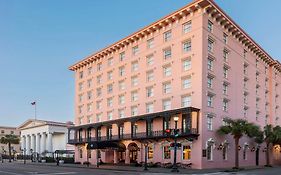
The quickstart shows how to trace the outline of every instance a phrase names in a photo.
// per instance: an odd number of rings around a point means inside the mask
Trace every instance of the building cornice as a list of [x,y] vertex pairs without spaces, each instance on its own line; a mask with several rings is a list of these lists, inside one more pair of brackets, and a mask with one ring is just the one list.
[[171,24],[176,21],[189,15],[199,10],[203,10],[203,12],[208,14],[212,18],[216,21],[229,33],[234,37],[250,51],[270,66],[274,66],[280,73],[281,71],[281,63],[275,60],[259,45],[240,27],[212,0],[196,0],[184,7],[169,15],[168,15],[146,27],[111,45],[89,56],[73,65],[69,67],[69,70],[75,71],[86,66],[91,63],[109,55],[143,38],[156,31],[158,31],[162,28]]

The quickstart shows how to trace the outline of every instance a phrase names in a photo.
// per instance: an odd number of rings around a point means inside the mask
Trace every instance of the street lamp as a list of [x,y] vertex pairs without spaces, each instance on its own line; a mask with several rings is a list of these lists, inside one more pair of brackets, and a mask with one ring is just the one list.
[[176,161],[177,161],[177,133],[178,135],[177,131],[178,133],[177,127],[177,123],[179,119],[179,118],[177,115],[173,118],[175,122],[174,135],[174,160],[172,170],[172,172],[179,172]]
[[26,164],[26,148],[22,149],[23,154],[24,164]]
[[145,157],[144,170],[147,171],[148,169],[147,165],[148,153],[148,143],[144,143],[145,149]]

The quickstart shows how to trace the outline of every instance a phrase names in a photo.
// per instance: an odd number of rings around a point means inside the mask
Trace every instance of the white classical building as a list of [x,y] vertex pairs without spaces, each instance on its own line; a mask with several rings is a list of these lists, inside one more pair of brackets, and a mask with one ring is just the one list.
[[57,150],[75,150],[72,146],[67,144],[68,140],[68,127],[73,125],[72,124],[71,122],[64,123],[51,121],[38,120],[30,119],[19,126],[21,142],[21,149],[25,149],[26,150],[26,154],[29,155],[32,153],[36,153],[41,154],[44,152],[52,153],[56,151]]

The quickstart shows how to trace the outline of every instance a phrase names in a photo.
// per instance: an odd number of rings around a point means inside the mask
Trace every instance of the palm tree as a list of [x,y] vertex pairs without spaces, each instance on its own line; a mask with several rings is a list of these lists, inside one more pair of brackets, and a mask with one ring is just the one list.
[[0,139],[0,143],[4,144],[8,144],[9,154],[9,162],[11,162],[11,144],[19,144],[19,138],[17,136],[10,134],[12,135],[6,135]]
[[264,133],[263,131],[259,131],[258,133],[257,131],[255,138],[254,136],[254,141],[258,144],[255,151],[256,151],[256,166],[259,166],[259,156],[260,146],[264,141]]
[[264,166],[270,166],[268,167],[272,166],[270,164],[270,153],[269,149],[271,144],[278,143],[281,139],[281,128],[280,126],[276,126],[274,127],[271,125],[266,125],[264,128],[264,132],[263,130],[264,136],[264,140],[266,144],[266,165]]
[[243,138],[243,135],[247,135],[249,137],[254,137],[257,132],[259,131],[259,127],[256,125],[252,123],[248,123],[246,120],[240,119],[236,119],[234,120],[229,118],[225,118],[224,121],[227,124],[223,126],[222,126],[217,130],[218,134],[223,135],[230,134],[233,136],[235,143],[235,169],[239,169],[239,151],[238,149],[239,145],[239,141],[242,136]]

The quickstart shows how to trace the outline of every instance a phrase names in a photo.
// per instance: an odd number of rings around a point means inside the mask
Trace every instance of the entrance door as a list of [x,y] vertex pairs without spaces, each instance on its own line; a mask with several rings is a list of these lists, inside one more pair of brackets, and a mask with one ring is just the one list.
[[130,151],[130,163],[136,163],[137,161],[137,154],[138,154],[136,150],[132,150],[134,151]]

